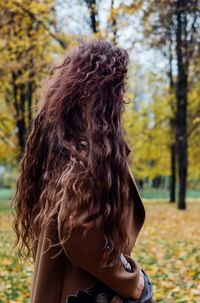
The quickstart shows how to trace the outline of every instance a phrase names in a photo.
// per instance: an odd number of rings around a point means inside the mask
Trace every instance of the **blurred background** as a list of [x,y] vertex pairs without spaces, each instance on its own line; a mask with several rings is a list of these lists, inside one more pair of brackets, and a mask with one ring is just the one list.
[[23,154],[27,138],[31,130],[35,107],[39,98],[39,92],[42,81],[47,75],[52,64],[59,64],[66,52],[84,40],[103,38],[126,49],[129,53],[130,57],[126,95],[127,102],[122,117],[122,121],[130,148],[131,168],[141,193],[146,210],[146,220],[133,252],[133,256],[149,275],[154,287],[155,301],[165,303],[200,303],[200,128],[200,2],[196,0],[136,0],[132,1],[108,0],[32,0],[0,1],[0,177],[0,303],[29,302],[33,265],[20,263],[12,246],[15,236],[11,228],[12,218],[10,210],[10,201],[15,190],[20,158]]

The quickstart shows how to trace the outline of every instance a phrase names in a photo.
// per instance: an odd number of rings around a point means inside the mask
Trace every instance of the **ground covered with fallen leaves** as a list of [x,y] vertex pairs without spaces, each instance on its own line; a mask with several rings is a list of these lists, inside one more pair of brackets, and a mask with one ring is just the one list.
[[177,210],[175,205],[162,202],[157,202],[151,203],[147,202],[145,205],[147,216],[145,223],[135,246],[132,256],[137,259],[142,267],[148,274],[154,286],[154,298],[156,302],[169,303],[200,303],[200,213],[200,203],[196,202],[189,202],[187,211],[183,211]]
[[[154,288],[154,299],[156,302],[169,303],[200,303],[200,206],[200,202],[189,202],[188,207],[186,211],[178,211],[175,205],[164,202],[149,202],[144,201],[146,212],[146,219],[131,256],[136,259],[149,276]],[[15,238],[11,226],[12,217],[10,213],[8,201],[0,201],[0,299],[0,303],[28,303],[30,297],[31,281],[33,266],[30,264],[19,264],[16,253],[11,250],[13,242]]]

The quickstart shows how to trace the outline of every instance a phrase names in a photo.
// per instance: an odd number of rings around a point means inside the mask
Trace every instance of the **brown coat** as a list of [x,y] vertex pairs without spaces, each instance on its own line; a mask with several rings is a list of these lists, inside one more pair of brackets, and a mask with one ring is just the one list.
[[68,303],[68,295],[76,295],[79,290],[85,290],[96,285],[99,280],[116,292],[116,301],[111,302],[118,302],[117,300],[120,296],[126,298],[131,297],[136,286],[139,280],[140,265],[134,260],[130,256],[134,246],[137,237],[145,218],[145,212],[141,197],[133,176],[129,167],[131,196],[130,210],[130,215],[127,224],[128,233],[130,238],[130,244],[124,255],[134,268],[134,272],[132,273],[126,271],[123,266],[117,265],[105,267],[100,271],[99,262],[101,257],[100,253],[100,249],[104,244],[104,240],[101,231],[101,225],[97,223],[96,228],[83,237],[82,234],[77,231],[63,247],[63,251],[55,258],[50,257],[61,249],[57,247],[51,247],[47,252],[42,254],[48,246],[48,241],[45,241],[44,235],[51,239],[53,243],[57,243],[61,234],[61,229],[59,223],[59,219],[49,225],[46,231],[41,234],[41,240],[33,246],[33,255],[35,264],[33,277],[30,303]]

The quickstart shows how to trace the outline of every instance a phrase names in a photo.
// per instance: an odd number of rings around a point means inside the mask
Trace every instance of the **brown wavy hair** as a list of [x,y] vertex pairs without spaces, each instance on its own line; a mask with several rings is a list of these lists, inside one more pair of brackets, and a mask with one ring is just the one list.
[[110,250],[105,249],[103,257],[116,260],[121,252],[126,248],[129,243],[128,236],[125,228],[128,215],[129,192],[130,186],[127,157],[130,151],[124,138],[125,133],[121,124],[121,113],[123,112],[125,103],[124,96],[129,58],[126,50],[101,39],[85,42],[68,53],[61,65],[54,67],[43,87],[42,97],[37,106],[37,110],[33,123],[32,131],[27,139],[25,151],[20,164],[20,172],[17,182],[17,189],[12,204],[15,215],[13,223],[13,227],[17,237],[15,246],[18,246],[19,256],[26,259],[30,257],[33,240],[38,239],[42,229],[57,216],[61,205],[64,211],[61,216],[61,225],[66,231],[67,237],[63,238],[60,244],[65,242],[77,226],[82,226],[86,231],[93,227],[95,219],[102,215],[102,221],[106,245],[109,243]]

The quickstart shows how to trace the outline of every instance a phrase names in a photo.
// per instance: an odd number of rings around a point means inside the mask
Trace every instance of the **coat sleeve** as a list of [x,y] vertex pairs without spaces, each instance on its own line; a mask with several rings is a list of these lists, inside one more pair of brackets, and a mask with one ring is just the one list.
[[[88,272],[106,285],[113,290],[119,295],[125,298],[133,298],[133,293],[139,281],[140,273],[141,268],[137,262],[131,258],[131,256],[125,252],[124,255],[128,262],[131,264],[133,271],[132,273],[125,270],[122,264],[115,264],[111,266],[105,267],[100,267],[101,254],[101,250],[105,244],[104,239],[101,228],[101,224],[96,224],[96,227],[89,231],[84,237],[81,229],[77,229],[73,234],[68,241],[63,244],[63,248],[66,255],[70,261],[74,266],[80,267]],[[61,230],[60,221],[58,215],[58,229],[59,239],[61,236]]]

